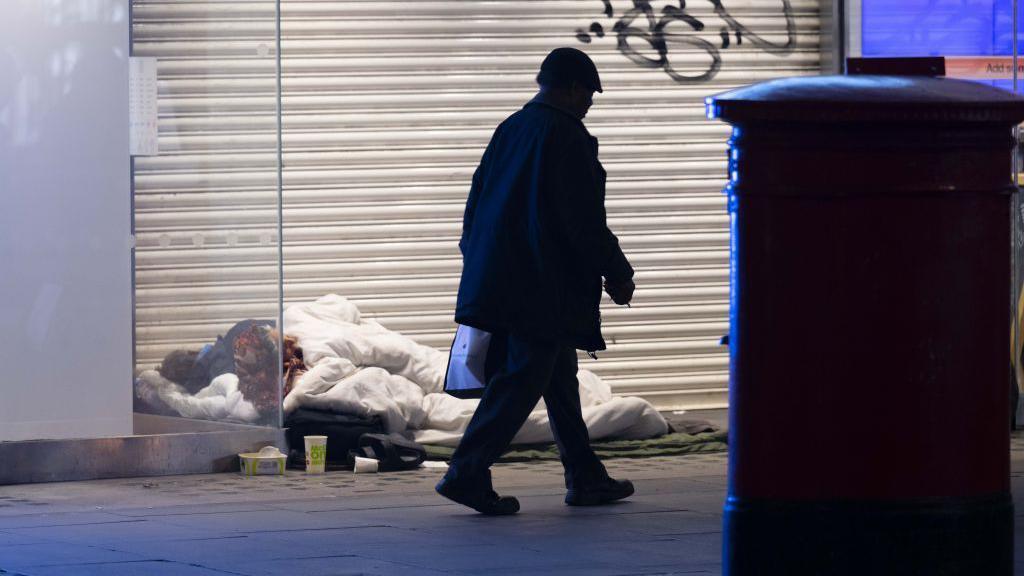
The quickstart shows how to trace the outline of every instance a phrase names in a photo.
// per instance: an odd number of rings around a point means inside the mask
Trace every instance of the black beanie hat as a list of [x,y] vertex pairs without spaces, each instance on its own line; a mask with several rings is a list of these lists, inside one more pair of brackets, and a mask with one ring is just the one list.
[[597,69],[593,61],[583,52],[575,48],[563,47],[551,51],[544,60],[541,65],[537,80],[541,85],[566,85],[573,81],[583,84],[600,93],[603,91]]

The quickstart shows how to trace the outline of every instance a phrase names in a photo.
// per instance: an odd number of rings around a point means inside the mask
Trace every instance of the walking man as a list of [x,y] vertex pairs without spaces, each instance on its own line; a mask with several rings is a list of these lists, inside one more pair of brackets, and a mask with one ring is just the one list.
[[489,468],[502,454],[539,400],[543,397],[564,467],[568,505],[598,505],[627,497],[635,491],[631,482],[611,479],[590,446],[589,437],[581,412],[576,349],[593,352],[605,349],[599,314],[602,285],[617,305],[628,305],[634,292],[633,270],[607,225],[604,203],[606,174],[598,159],[598,143],[581,123],[593,102],[593,93],[603,91],[596,66],[586,54],[573,48],[558,48],[545,57],[538,75],[539,93],[521,109],[498,126],[475,173],[466,206],[460,247],[464,264],[458,296],[455,322],[484,330],[507,344],[505,364],[490,378],[477,409],[437,490],[441,495],[488,515],[514,514],[520,507],[515,497],[499,497],[492,488]]

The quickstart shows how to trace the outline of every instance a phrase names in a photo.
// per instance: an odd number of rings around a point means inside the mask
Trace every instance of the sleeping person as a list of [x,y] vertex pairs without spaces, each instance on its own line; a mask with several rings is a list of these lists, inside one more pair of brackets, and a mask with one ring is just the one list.
[[[144,372],[139,379],[136,396],[150,409],[141,411],[165,413],[164,406],[172,403],[181,416],[205,418],[217,414],[226,419],[252,421],[262,415],[277,415],[282,397],[279,392],[283,387],[283,395],[287,394],[298,377],[306,371],[302,350],[296,338],[284,335],[283,353],[278,353],[278,333],[272,321],[245,320],[236,324],[225,334],[218,337],[215,343],[209,344],[198,350],[175,350],[169,353],[155,371]],[[251,409],[242,409],[245,419],[222,414],[223,410],[195,410],[194,402],[183,404],[179,399],[167,397],[172,395],[199,396],[205,388],[215,385],[218,390],[230,395],[234,387],[241,402],[251,405]],[[279,388],[277,379],[279,374],[283,374],[283,386]],[[155,381],[154,375],[158,375],[167,382]],[[166,393],[160,394],[160,388],[166,389]]]

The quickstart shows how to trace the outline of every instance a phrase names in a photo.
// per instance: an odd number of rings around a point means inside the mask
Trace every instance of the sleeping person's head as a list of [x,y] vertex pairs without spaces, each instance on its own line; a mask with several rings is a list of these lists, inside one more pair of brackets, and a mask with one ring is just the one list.
[[165,356],[162,363],[157,368],[158,373],[164,378],[178,384],[185,385],[188,380],[190,373],[195,362],[199,355],[199,352],[194,350],[174,350]]

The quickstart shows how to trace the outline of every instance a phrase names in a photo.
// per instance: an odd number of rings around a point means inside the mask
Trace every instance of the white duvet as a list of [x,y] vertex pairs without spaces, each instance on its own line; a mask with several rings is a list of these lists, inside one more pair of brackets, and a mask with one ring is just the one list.
[[181,415],[187,418],[248,423],[256,422],[260,416],[254,405],[244,398],[239,389],[238,377],[234,374],[223,374],[213,379],[210,384],[193,395],[189,394],[185,388],[164,378],[155,370],[147,370],[142,372],[136,380],[135,395],[150,407],[165,407],[168,413]]
[[[385,328],[372,320],[362,319],[356,305],[337,295],[327,295],[312,303],[292,305],[283,314],[287,334],[297,337],[309,370],[302,375],[283,403],[286,414],[303,407],[364,416],[379,415],[389,432],[411,432],[416,442],[453,446],[457,444],[475,409],[478,401],[457,399],[442,392],[448,356]],[[666,421],[648,401],[634,397],[613,397],[609,387],[591,372],[581,369],[578,375],[583,415],[592,439],[607,438],[642,439],[664,434],[669,430]],[[256,412],[237,392],[237,378],[226,374],[192,397],[164,386],[150,385],[150,393],[185,416],[244,421],[254,421]],[[548,442],[553,439],[542,401],[531,414],[513,441],[517,444]],[[160,376],[154,372],[142,374],[140,381],[152,381]]]

